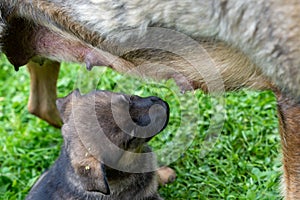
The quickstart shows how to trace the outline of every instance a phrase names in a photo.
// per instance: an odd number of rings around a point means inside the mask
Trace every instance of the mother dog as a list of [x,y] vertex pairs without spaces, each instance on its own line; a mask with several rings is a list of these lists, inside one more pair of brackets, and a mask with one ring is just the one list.
[[[223,88],[228,91],[246,87],[257,89],[271,89],[276,93],[278,104],[278,112],[283,151],[284,179],[284,195],[286,199],[300,199],[300,138],[299,134],[300,122],[300,39],[300,2],[296,0],[285,1],[281,0],[263,0],[259,1],[245,0],[214,0],[210,1],[202,0],[168,0],[164,1],[114,0],[108,1],[96,0],[3,0],[0,3],[1,10],[0,27],[0,37],[2,49],[16,69],[27,63],[31,74],[31,93],[29,105],[29,110],[54,125],[60,126],[60,119],[54,103],[56,96],[56,81],[59,68],[59,61],[68,61],[86,63],[88,69],[100,65],[107,65],[118,71],[125,72],[135,69],[140,73],[157,78],[174,78],[183,89],[202,89],[209,92],[219,91]],[[200,50],[196,50],[194,41],[201,46]]]

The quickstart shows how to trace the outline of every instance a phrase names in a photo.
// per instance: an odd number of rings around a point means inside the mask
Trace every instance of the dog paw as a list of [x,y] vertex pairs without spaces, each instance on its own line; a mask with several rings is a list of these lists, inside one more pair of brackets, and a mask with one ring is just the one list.
[[162,166],[164,167],[159,168],[156,173],[157,173],[158,179],[158,181],[159,185],[164,186],[166,184],[174,182],[176,178],[176,172],[172,169],[166,166]]

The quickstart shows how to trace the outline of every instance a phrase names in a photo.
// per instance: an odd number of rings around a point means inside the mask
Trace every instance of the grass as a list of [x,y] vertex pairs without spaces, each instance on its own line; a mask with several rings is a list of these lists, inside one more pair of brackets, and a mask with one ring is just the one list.
[[[227,93],[224,98],[226,103],[221,105],[222,99],[205,95],[200,92],[181,94],[172,80],[158,83],[150,80],[141,80],[127,77],[105,68],[96,68],[91,72],[86,72],[82,66],[72,64],[64,64],[61,69],[58,85],[58,96],[64,96],[77,87],[84,93],[96,88],[136,94],[142,96],[157,95],[169,102],[171,110],[170,121],[166,130],[153,140],[151,144],[158,155],[160,164],[168,163],[177,171],[177,178],[175,182],[159,189],[160,194],[166,199],[260,199],[280,199],[279,186],[281,171],[280,141],[276,116],[276,103],[273,94],[269,92],[242,91],[233,93]],[[0,63],[0,182],[0,199],[24,199],[30,188],[43,171],[49,167],[58,156],[62,140],[59,130],[50,126],[45,122],[28,113],[26,104],[28,100],[30,79],[25,67],[20,68],[20,72],[15,72],[4,56],[1,56]],[[214,122],[221,126],[213,126]]]

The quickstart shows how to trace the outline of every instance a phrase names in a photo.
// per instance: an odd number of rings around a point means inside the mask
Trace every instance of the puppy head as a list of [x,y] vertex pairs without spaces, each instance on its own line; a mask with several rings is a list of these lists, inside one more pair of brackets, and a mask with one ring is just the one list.
[[[65,146],[70,157],[72,165],[76,173],[84,179],[85,189],[89,191],[98,191],[108,195],[109,189],[105,173],[105,168],[104,164],[108,162],[120,165],[128,165],[135,161],[128,161],[126,152],[143,152],[143,148],[145,143],[158,133],[164,129],[168,121],[169,111],[168,104],[157,97],[150,97],[144,98],[105,91],[95,91],[85,95],[81,95],[77,89],[66,97],[57,100],[57,106],[64,123],[62,132],[65,142]],[[123,162],[125,156],[127,161]]]

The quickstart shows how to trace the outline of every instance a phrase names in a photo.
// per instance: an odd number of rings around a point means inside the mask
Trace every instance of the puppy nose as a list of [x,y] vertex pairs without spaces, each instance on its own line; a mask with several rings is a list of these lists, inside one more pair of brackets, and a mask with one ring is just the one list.
[[[149,112],[151,108],[155,110],[156,114],[153,114],[154,119],[157,119],[166,118],[166,119],[162,121],[168,121],[169,113],[169,109],[168,104],[158,97],[154,96],[147,97],[143,98],[138,96],[131,96],[130,99],[130,104],[129,111],[131,118],[137,125],[142,126],[147,126],[151,123],[150,114]],[[159,105],[161,107],[160,108],[155,106],[155,105]]]
[[130,95],[130,100],[134,101],[144,99],[148,99],[154,102],[163,100],[158,97],[154,96],[152,96],[144,98],[134,95],[132,95],[131,97]]
[[168,111],[169,109],[168,105],[160,98],[155,96],[146,97],[144,98],[137,96],[134,95],[130,97],[131,106],[135,108],[149,108],[147,107],[151,106],[155,104],[158,104],[162,106]]
[[133,103],[143,102],[144,103],[159,103],[163,100],[158,97],[154,96],[152,96],[143,98],[135,95],[134,95],[130,97],[130,101]]

